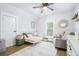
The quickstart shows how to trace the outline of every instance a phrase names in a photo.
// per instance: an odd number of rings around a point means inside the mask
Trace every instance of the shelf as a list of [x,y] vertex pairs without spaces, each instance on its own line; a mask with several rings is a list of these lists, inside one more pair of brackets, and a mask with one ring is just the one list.
[[75,51],[76,56],[79,56],[79,43],[78,39],[75,38],[77,37],[70,35],[68,37],[68,43],[67,44],[71,46],[73,50],[74,53]]

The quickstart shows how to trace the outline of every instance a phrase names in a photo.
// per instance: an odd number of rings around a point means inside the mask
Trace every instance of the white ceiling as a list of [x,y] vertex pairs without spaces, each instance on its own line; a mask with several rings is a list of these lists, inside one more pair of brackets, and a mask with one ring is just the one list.
[[13,6],[14,6],[23,10],[26,12],[28,12],[37,17],[39,17],[47,15],[54,13],[64,12],[68,12],[74,10],[74,9],[77,4],[75,3],[54,3],[53,5],[49,6],[55,10],[53,11],[52,11],[48,9],[42,13],[41,14],[41,9],[39,8],[34,9],[33,7],[36,6],[40,6],[42,4],[40,3],[11,3],[8,5]]

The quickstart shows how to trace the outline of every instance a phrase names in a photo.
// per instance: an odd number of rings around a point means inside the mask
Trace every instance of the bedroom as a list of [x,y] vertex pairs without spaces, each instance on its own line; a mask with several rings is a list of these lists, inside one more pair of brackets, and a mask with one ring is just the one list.
[[[74,22],[75,21],[71,19],[74,17],[75,13],[78,13],[79,4],[75,3],[50,3],[52,4],[48,3],[0,3],[0,23],[1,21],[0,26],[0,40],[2,41],[1,45],[0,45],[2,49],[1,50],[1,51],[0,55],[19,56],[19,55],[24,56],[29,56],[27,55],[34,56],[55,56],[59,54],[62,55],[66,56],[68,51],[66,51],[67,49],[67,43],[66,45],[67,37],[65,37],[69,34],[68,33],[77,31],[73,28],[75,28]],[[22,42],[18,43],[16,42],[18,42],[17,38],[20,38],[19,40]],[[22,45],[20,46],[12,46],[18,44]],[[63,40],[56,40],[55,42],[55,39],[65,39]],[[9,52],[9,50],[12,50],[10,49],[14,49],[13,51]],[[38,8],[38,6],[43,6],[40,8]],[[58,50],[56,49],[59,48],[61,49]],[[30,37],[31,35],[31,38],[26,38],[29,37]],[[60,45],[64,45],[65,46],[60,46]],[[3,53],[2,51],[3,49],[4,51]],[[77,18],[76,16],[75,20]],[[24,42],[25,41],[26,41],[26,43]],[[23,38],[22,40],[21,38],[22,38]],[[24,39],[24,40],[23,42],[23,39]],[[57,48],[55,48],[56,46]],[[63,49],[64,47],[64,51]],[[72,56],[72,53],[71,54]]]

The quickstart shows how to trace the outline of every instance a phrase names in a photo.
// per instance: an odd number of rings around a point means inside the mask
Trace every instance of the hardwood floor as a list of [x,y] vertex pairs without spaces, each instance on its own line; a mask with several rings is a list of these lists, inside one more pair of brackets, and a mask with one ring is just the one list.
[[[12,46],[7,48],[5,52],[0,53],[0,56],[7,56],[11,54],[24,48],[32,44],[28,43],[20,46]],[[66,56],[66,51],[58,49],[57,52],[57,56]]]
[[11,54],[24,48],[32,44],[30,43],[25,44],[20,46],[12,46],[7,48],[5,52],[0,53],[0,56],[7,56]]
[[67,56],[67,51],[65,50],[58,49],[57,52],[57,56]]

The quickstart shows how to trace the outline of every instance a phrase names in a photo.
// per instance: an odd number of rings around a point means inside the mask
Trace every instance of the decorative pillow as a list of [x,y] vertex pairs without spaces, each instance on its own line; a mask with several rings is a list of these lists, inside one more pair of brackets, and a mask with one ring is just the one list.
[[31,34],[33,35],[31,36],[37,36],[39,35],[35,32]]
[[28,35],[28,37],[32,37],[32,34],[31,33],[26,35]]
[[25,33],[23,33],[23,36],[26,36],[28,39],[28,35]]
[[23,36],[22,35],[18,35],[17,34],[16,39],[20,40],[18,39],[23,39]]

